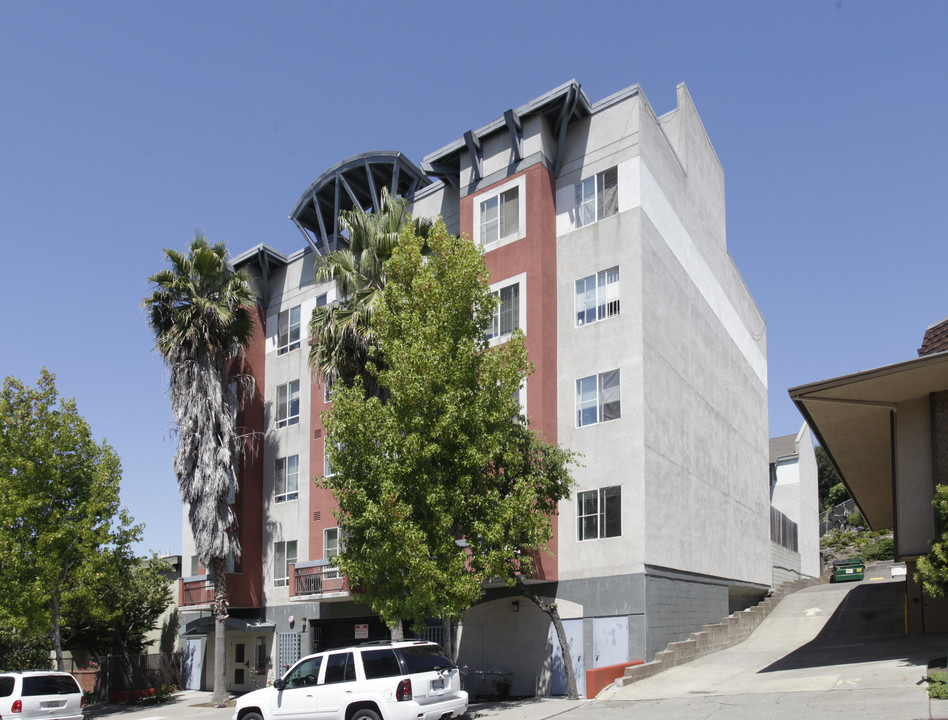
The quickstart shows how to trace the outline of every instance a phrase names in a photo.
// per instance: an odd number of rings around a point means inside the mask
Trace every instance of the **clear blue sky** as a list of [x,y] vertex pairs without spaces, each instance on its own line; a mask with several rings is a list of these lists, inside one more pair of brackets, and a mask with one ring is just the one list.
[[658,114],[674,108],[676,83],[686,82],[726,172],[729,250],[768,322],[770,435],[793,434],[803,422],[785,392],[789,387],[912,358],[927,326],[947,316],[945,214],[948,185],[948,3],[834,2],[403,2],[16,2],[0,0],[0,305],[3,309],[0,372],[34,384],[43,365],[56,374],[59,388],[124,459],[123,501],[146,529],[141,549],[180,552],[181,510],[170,462],[174,449],[165,374],[138,302],[149,292],[146,277],[163,266],[163,247],[184,249],[198,227],[236,254],[262,242],[289,253],[304,243],[287,216],[301,193],[326,168],[355,153],[381,149],[401,150],[414,161],[573,77],[594,101],[638,82]]

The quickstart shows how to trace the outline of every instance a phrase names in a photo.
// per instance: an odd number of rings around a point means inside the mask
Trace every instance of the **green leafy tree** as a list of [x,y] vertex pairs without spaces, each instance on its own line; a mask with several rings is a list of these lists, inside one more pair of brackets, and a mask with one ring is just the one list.
[[62,646],[64,607],[83,594],[85,587],[103,572],[111,553],[126,548],[141,536],[119,504],[120,460],[108,443],[95,441],[88,423],[79,415],[74,400],[60,398],[56,389],[54,376],[44,369],[35,388],[11,377],[5,380],[0,398],[0,569],[6,585],[0,605],[0,622],[11,637],[30,638],[37,630],[47,634],[60,670],[64,669]]
[[915,578],[922,586],[924,591],[932,597],[944,597],[948,592],[948,485],[937,485],[933,501],[941,530],[940,534],[934,539],[930,553],[918,559]]
[[173,466],[183,501],[188,508],[189,522],[200,562],[211,570],[214,579],[215,659],[213,701],[220,706],[226,700],[226,654],[225,625],[228,614],[226,562],[228,556],[238,557],[240,550],[235,531],[235,518],[229,499],[235,491],[240,442],[233,418],[237,399],[228,387],[228,359],[234,350],[248,345],[255,324],[250,309],[257,303],[245,271],[234,272],[228,264],[225,244],[209,245],[204,235],[197,234],[186,254],[166,249],[165,254],[170,265],[149,278],[155,289],[144,301],[157,346],[169,370],[171,404],[180,439]]
[[818,495],[821,509],[826,509],[851,498],[850,497],[827,453],[821,446],[816,446],[814,450],[816,455],[818,475]]
[[[552,537],[551,520],[559,501],[568,496],[572,483],[568,470],[573,454],[538,439],[522,415],[517,393],[532,370],[522,333],[516,333],[507,343],[489,348],[485,333],[497,302],[487,286],[487,273],[480,249],[468,240],[449,235],[440,221],[424,240],[410,229],[404,230],[385,268],[387,283],[372,318],[373,344],[366,365],[386,398],[364,392],[361,378],[335,392],[333,409],[324,417],[328,431],[327,453],[336,474],[322,479],[339,504],[338,519],[347,537],[338,561],[361,597],[391,626],[407,619],[418,627],[429,617],[458,617],[480,598],[482,582],[495,577],[519,588],[553,619],[565,649],[565,638],[555,605],[538,598],[524,583],[534,568],[535,556]],[[577,696],[571,666],[566,663],[571,696]],[[377,357],[384,357],[384,366],[374,364]]]
[[[416,235],[423,237],[430,231],[431,222],[425,219],[411,220],[405,199],[390,194],[387,188],[382,188],[378,212],[367,213],[360,208],[341,212],[339,222],[348,239],[347,247],[329,253],[317,264],[315,278],[317,283],[334,281],[342,300],[335,304],[315,308],[311,320],[311,337],[310,363],[318,375],[331,382],[338,381],[349,387],[356,378],[361,378],[364,387],[371,395],[379,392],[375,376],[366,370],[370,352],[376,348],[373,332],[372,318],[380,303],[386,280],[384,264],[391,256],[402,231],[411,225]],[[374,360],[377,367],[381,363],[377,353]]]
[[148,642],[147,634],[156,628],[160,617],[171,601],[172,593],[168,575],[169,566],[155,557],[148,559],[134,556],[128,549],[118,549],[108,555],[95,578],[87,584],[66,610],[70,628],[67,644],[71,647],[84,649],[96,655],[118,655],[123,659],[122,668],[130,705],[136,701],[132,656],[144,653]]

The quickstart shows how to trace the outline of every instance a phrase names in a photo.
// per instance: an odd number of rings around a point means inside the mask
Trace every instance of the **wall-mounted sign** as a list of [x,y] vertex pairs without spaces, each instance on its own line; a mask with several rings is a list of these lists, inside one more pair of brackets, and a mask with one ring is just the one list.
[[368,634],[369,624],[355,624],[355,639],[368,639],[369,633]]

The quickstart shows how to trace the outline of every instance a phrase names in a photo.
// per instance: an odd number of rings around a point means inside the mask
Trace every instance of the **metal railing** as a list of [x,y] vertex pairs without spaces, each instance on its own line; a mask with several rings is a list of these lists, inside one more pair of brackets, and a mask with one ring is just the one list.
[[212,604],[214,600],[214,582],[212,577],[208,576],[197,579],[183,581],[181,604],[182,606],[193,605],[203,605]]
[[294,595],[316,595],[328,593],[335,593],[348,592],[349,588],[346,576],[335,566],[324,566],[300,567],[294,568]]

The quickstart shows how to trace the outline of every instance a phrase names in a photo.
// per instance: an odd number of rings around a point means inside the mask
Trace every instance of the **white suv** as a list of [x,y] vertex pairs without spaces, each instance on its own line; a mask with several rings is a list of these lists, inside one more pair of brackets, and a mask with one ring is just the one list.
[[26,720],[57,718],[55,720],[82,720],[84,697],[76,679],[68,673],[52,671],[15,671],[0,673],[0,718],[15,718]]
[[305,720],[309,718],[332,720],[435,720],[460,716],[467,711],[468,693],[462,690],[458,668],[437,644],[425,641],[404,641],[400,642],[368,643],[359,646],[330,650],[302,658],[270,687],[251,692],[238,699],[233,720]]

